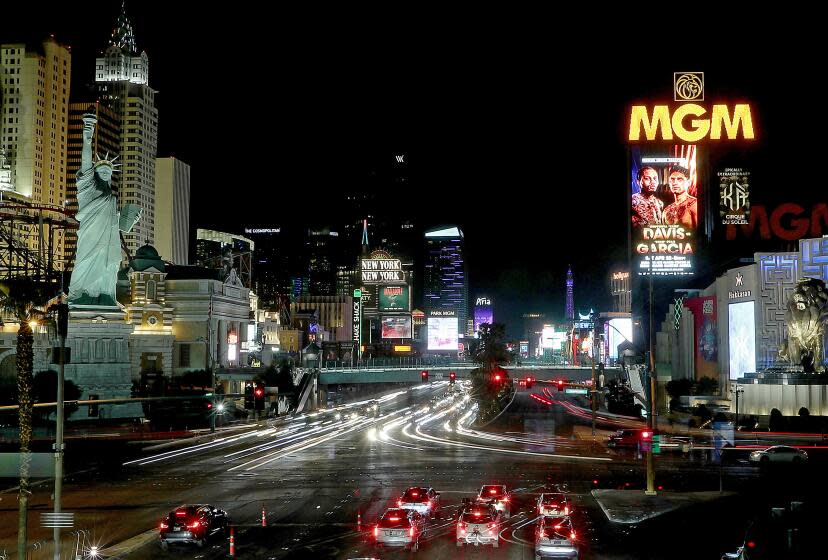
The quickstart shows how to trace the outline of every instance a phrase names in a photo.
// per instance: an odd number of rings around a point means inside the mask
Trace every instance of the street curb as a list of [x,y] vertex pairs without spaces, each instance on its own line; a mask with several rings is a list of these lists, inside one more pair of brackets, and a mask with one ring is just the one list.
[[154,528],[130,538],[110,546],[101,551],[105,558],[119,558],[123,555],[127,555],[157,539],[158,537],[157,530]]

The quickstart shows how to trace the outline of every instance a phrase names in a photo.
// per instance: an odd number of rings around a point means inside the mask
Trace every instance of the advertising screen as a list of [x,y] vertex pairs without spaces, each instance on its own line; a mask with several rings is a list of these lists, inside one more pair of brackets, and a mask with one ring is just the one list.
[[428,350],[444,350],[457,351],[458,347],[458,319],[455,317],[429,317],[427,324],[427,346]]
[[388,339],[411,338],[412,326],[411,316],[384,316],[381,320],[381,335],[383,339]]
[[697,251],[698,233],[703,208],[699,199],[703,191],[697,167],[697,147],[693,145],[675,145],[671,147],[631,146],[631,205],[632,245],[635,270],[638,275],[673,276],[694,274],[694,255]]
[[567,332],[555,331],[554,327],[547,325],[543,326],[541,340],[541,347],[544,349],[560,350],[562,349],[567,337]]
[[750,172],[741,168],[725,168],[717,173],[719,181],[719,212],[722,225],[748,225],[750,215]]
[[713,296],[686,298],[683,305],[693,312],[696,333],[695,338],[695,379],[698,380],[704,377],[718,378],[718,372],[717,298]]
[[408,284],[398,286],[382,286],[379,290],[379,311],[409,311],[410,292]]
[[631,343],[633,339],[632,326],[632,318],[621,317],[623,318],[611,318],[608,322],[608,327],[604,330],[608,335],[609,357],[612,359],[618,359],[618,346],[627,340]]
[[754,301],[734,303],[729,304],[729,379],[736,379],[742,377],[745,372],[756,372],[756,362]]

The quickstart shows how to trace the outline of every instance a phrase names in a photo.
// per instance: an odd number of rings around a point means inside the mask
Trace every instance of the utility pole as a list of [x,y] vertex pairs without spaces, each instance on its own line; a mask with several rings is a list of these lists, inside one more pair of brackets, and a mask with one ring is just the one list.
[[[654,313],[653,306],[653,272],[651,263],[649,278],[649,346],[650,400],[650,412],[648,415],[648,428],[654,433],[657,426],[656,417],[656,375],[653,338],[653,317]],[[656,495],[655,486],[655,476],[653,458],[652,443],[646,452],[647,486],[645,493],[647,495]]]
[[[57,514],[61,512],[63,472],[64,438],[64,399],[66,338],[68,333],[68,318],[69,310],[67,304],[63,303],[57,306],[57,327],[60,343],[58,358],[58,372],[56,408],[56,440],[54,446],[55,468],[54,497],[54,513]],[[57,522],[53,528],[54,550],[54,560],[60,560],[60,528]]]
[[597,330],[593,325],[593,336],[591,352],[592,356],[591,364],[592,368],[591,375],[592,379],[591,396],[591,404],[592,418],[591,431],[593,439],[593,443],[595,442],[596,428],[597,391],[596,390],[596,373],[595,362],[596,344]]
[[216,415],[218,412],[216,402],[216,380],[212,349],[212,338],[211,334],[212,330],[213,293],[213,286],[210,282],[208,316],[207,327],[207,353],[208,366],[210,370],[212,399],[212,405],[210,417],[210,430],[213,434],[216,429]]

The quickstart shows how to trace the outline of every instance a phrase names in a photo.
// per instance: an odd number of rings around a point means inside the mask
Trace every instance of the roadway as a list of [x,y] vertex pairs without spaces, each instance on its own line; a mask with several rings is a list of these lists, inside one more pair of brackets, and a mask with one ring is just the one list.
[[[228,541],[216,538],[204,549],[176,547],[161,551],[154,531],[162,516],[181,503],[209,503],[229,511],[236,526],[236,553],[239,558],[304,558],[409,557],[406,551],[374,550],[368,537],[371,525],[409,485],[431,485],[441,492],[443,508],[423,536],[418,557],[444,559],[453,555],[493,558],[533,558],[534,501],[547,483],[567,483],[575,506],[574,519],[583,558],[715,558],[739,544],[752,511],[774,499],[787,499],[808,490],[823,465],[805,466],[792,477],[788,471],[763,472],[737,459],[722,469],[708,462],[710,453],[703,449],[689,456],[673,451],[657,457],[658,484],[668,491],[690,492],[719,489],[719,473],[723,472],[726,490],[736,492],[710,504],[678,511],[637,526],[621,526],[609,522],[591,493],[592,488],[640,488],[644,480],[642,461],[633,453],[615,452],[593,441],[579,399],[552,392],[544,383],[518,393],[508,411],[486,428],[448,430],[447,422],[463,397],[445,398],[447,382],[436,382],[388,394],[382,399],[380,419],[357,415],[338,419],[325,415],[303,415],[290,421],[278,421],[227,434],[214,441],[147,450],[125,459],[117,470],[74,475],[64,488],[64,510],[76,512],[76,526],[85,529],[84,542],[101,547],[109,557],[142,558],[226,558]],[[503,541],[499,550],[456,549],[453,538],[454,524],[462,498],[472,498],[483,482],[504,483],[514,490],[513,516],[500,528]],[[13,550],[16,504],[13,494],[0,495],[0,549]],[[40,513],[50,507],[48,488],[35,488],[30,524],[34,541],[48,536],[35,526]],[[687,532],[702,517],[708,530],[704,539],[686,540]],[[599,435],[618,427],[619,418],[599,417]],[[263,507],[267,526],[260,526]],[[31,558],[52,557],[44,552]]]

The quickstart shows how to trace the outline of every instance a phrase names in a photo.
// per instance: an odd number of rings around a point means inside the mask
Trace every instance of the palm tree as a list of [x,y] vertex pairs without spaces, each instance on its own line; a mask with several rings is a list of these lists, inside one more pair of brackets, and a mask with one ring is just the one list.
[[16,360],[19,410],[19,432],[21,463],[20,470],[19,503],[18,556],[26,559],[28,498],[30,494],[29,474],[33,403],[32,398],[33,372],[33,326],[46,318],[46,313],[42,310],[54,293],[54,288],[35,282],[29,278],[21,277],[0,282],[0,307],[5,315],[12,317],[19,323]]

